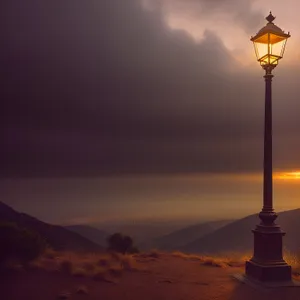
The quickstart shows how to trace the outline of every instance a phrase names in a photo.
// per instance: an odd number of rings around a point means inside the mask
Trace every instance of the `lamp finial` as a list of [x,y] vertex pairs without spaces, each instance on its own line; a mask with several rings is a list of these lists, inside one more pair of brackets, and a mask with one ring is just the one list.
[[275,18],[272,14],[271,10],[269,14],[266,18],[266,20],[270,23],[274,23],[272,22],[276,19]]

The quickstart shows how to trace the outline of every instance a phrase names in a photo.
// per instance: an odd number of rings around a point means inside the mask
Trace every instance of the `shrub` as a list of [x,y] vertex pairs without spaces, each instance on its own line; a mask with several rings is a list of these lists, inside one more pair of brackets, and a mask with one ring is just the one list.
[[107,241],[108,243],[108,250],[124,254],[129,253],[137,253],[138,251],[138,249],[133,245],[133,241],[131,237],[129,236],[123,235],[120,233],[115,233],[108,237]]
[[8,262],[12,260],[22,264],[26,264],[40,256],[44,251],[46,247],[46,243],[40,238],[40,236],[26,229],[19,228],[16,224],[10,223],[0,223],[0,265],[4,266],[3,265]]

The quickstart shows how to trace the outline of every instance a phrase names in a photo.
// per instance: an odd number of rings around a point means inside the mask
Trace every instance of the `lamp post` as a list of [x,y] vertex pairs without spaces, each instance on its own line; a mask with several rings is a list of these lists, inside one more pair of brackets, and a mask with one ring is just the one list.
[[283,258],[282,243],[282,239],[285,234],[275,222],[277,215],[274,211],[273,206],[273,195],[272,154],[272,87],[271,87],[273,75],[272,70],[277,66],[278,62],[283,56],[287,39],[290,37],[290,33],[286,33],[273,23],[275,17],[271,13],[265,18],[268,22],[251,40],[254,44],[257,60],[265,71],[265,109],[264,132],[264,165],[263,188],[263,206],[262,210],[259,214],[260,222],[253,231],[254,237],[254,253],[252,258],[246,262],[246,276],[250,279],[257,280],[263,282],[291,281],[291,266],[288,265]]

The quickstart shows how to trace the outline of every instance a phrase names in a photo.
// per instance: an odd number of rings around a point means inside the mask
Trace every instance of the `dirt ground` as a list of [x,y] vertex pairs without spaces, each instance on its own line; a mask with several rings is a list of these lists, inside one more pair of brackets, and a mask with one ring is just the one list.
[[244,272],[241,268],[204,266],[197,261],[188,260],[170,255],[164,255],[158,258],[141,258],[138,262],[142,269],[137,271],[125,271],[122,276],[111,282],[96,281],[90,278],[79,278],[57,272],[51,272],[36,270],[11,274],[0,278],[0,300],[52,300],[57,299],[116,300],[165,300],[169,299],[177,300],[261,300],[269,298],[273,300],[300,300],[300,287],[279,288],[262,291],[242,283],[234,278],[232,274]]

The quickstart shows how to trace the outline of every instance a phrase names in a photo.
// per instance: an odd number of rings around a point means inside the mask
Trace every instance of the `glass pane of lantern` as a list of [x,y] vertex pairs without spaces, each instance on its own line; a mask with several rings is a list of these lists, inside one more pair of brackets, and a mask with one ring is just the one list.
[[260,59],[260,61],[261,65],[265,65],[269,63],[268,55],[266,55]]
[[262,43],[258,43],[256,42],[254,43],[256,55],[258,60],[259,60],[264,56],[268,54],[268,44]]
[[275,55],[281,57],[282,57],[283,51],[282,51],[286,40],[285,40],[278,42],[274,44],[271,44],[270,47],[270,54]]
[[280,42],[273,44],[270,45],[270,54],[276,55],[281,57],[281,52],[283,51],[281,51],[284,45],[284,41],[280,41]]
[[277,56],[269,55],[269,64],[277,64],[278,62],[279,57]]
[[262,66],[263,65],[270,64],[274,65],[278,63],[278,59],[280,59],[280,57],[274,55],[270,55],[268,54],[266,55],[259,60]]

